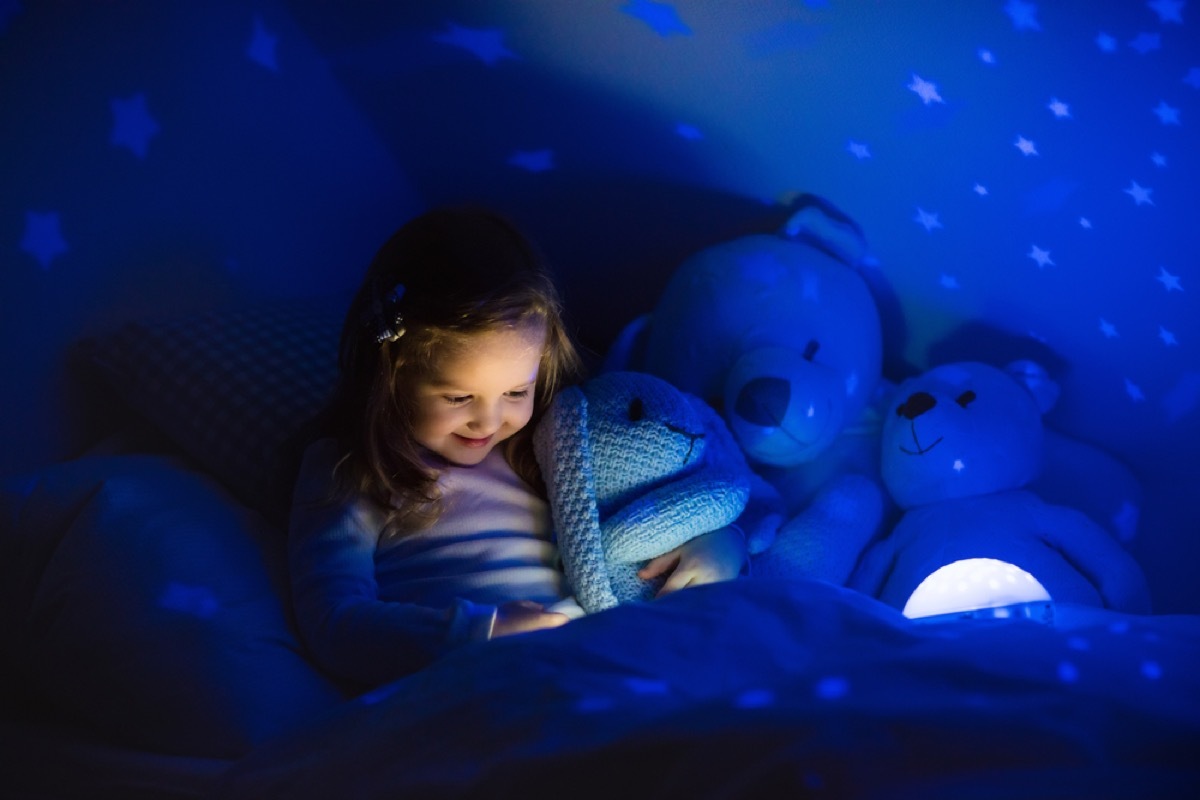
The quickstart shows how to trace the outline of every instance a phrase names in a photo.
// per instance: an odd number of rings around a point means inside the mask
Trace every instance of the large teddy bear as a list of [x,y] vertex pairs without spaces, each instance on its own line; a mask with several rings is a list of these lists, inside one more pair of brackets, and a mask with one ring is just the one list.
[[[606,372],[559,393],[534,431],[535,454],[543,473],[564,570],[581,608],[592,613],[623,603],[651,599],[663,581],[638,578],[637,570],[647,561],[700,535],[741,521],[750,500],[752,485],[758,481],[721,418],[703,401],[646,372]],[[788,566],[774,564],[770,538],[754,527],[746,532],[751,574],[779,574]],[[843,522],[844,507],[818,502],[812,514],[821,516],[824,528],[835,529]],[[786,544],[783,537],[774,546]]]
[[[1028,377],[1039,374],[1033,365],[1014,364],[1008,371],[978,362],[958,362],[937,367],[899,384],[882,430],[881,473],[888,492],[904,513],[888,535],[870,546],[848,584],[916,617],[914,593],[931,574],[952,563],[979,558],[1014,566],[1040,584],[1051,600],[1138,613],[1149,612],[1149,591],[1141,569],[1114,534],[1079,509],[1048,501],[1031,490],[1045,468],[1059,469],[1070,465],[1046,459],[1042,412],[1047,403],[1029,390],[1040,387]],[[1100,451],[1080,450],[1076,467],[1094,475]],[[993,604],[1004,604],[1007,576],[995,580]],[[948,595],[942,613],[966,612]],[[1094,492],[1118,491],[1117,484],[1096,484]]]
[[[879,310],[861,270],[867,248],[860,229],[849,217],[819,197],[805,195],[781,232],[745,236],[704,249],[685,260],[672,276],[653,310],[627,326],[610,352],[605,367],[649,372],[700,398],[719,411],[763,485],[783,502],[782,514],[762,520],[758,526],[786,537],[792,550],[789,564],[783,546],[774,551],[782,572],[843,583],[863,548],[881,529],[886,508],[877,473],[882,344]],[[839,507],[837,530],[830,529],[823,510]]]

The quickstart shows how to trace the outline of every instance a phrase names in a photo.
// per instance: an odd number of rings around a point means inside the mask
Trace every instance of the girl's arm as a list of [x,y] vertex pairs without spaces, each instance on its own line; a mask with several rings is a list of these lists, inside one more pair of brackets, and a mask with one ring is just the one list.
[[334,450],[321,441],[308,449],[297,481],[289,528],[288,547],[293,606],[300,635],[317,664],[332,673],[362,684],[375,685],[422,668],[448,650],[467,641],[490,638],[498,609],[461,600],[447,609],[381,601],[378,597],[374,560],[381,519],[376,519],[361,503],[331,504],[327,501]]

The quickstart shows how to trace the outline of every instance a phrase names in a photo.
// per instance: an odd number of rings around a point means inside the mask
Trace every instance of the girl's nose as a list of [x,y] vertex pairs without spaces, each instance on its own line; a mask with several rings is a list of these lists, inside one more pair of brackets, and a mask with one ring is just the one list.
[[472,429],[491,433],[500,427],[501,411],[499,404],[476,403],[475,412],[469,424]]

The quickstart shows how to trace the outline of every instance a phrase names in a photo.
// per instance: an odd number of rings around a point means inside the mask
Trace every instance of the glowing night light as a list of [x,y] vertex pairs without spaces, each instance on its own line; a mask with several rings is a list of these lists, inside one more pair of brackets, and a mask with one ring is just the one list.
[[974,558],[957,561],[941,567],[924,579],[909,598],[903,610],[905,617],[924,621],[956,618],[1024,618],[1050,622],[1053,617],[1052,597],[1031,574],[1012,564],[992,558]]

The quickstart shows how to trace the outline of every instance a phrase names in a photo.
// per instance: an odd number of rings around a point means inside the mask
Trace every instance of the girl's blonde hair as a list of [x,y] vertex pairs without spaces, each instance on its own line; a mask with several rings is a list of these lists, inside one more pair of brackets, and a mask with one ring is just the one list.
[[409,387],[433,368],[436,357],[481,332],[541,325],[547,333],[536,384],[533,416],[529,424],[503,444],[505,456],[519,476],[544,495],[541,476],[532,452],[532,430],[559,389],[581,378],[581,360],[564,323],[560,298],[549,271],[533,246],[511,223],[493,212],[469,207],[429,211],[402,226],[377,252],[347,312],[341,336],[339,356],[340,378],[331,402],[322,415],[318,430],[337,439],[343,456],[335,470],[335,488],[340,499],[362,494],[390,510],[384,533],[393,534],[426,526],[442,512],[436,472],[428,467],[428,456],[412,437],[415,398]]

